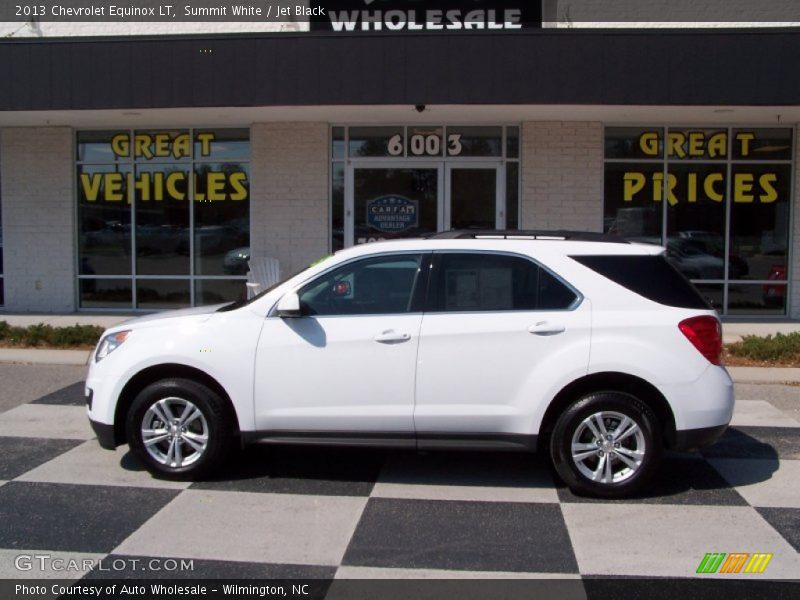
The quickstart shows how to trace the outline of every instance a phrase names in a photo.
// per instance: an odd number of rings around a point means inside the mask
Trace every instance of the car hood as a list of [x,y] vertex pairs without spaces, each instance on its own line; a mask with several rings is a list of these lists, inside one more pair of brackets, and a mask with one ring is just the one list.
[[174,310],[170,310],[131,319],[119,324],[116,328],[126,328],[156,321],[191,316],[200,316],[205,315],[209,316],[214,313],[220,308],[231,303],[222,303],[220,304]]

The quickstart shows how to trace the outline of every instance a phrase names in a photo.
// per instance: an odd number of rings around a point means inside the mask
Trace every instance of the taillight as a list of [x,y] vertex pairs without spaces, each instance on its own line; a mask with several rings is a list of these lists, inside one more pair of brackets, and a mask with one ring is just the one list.
[[679,323],[678,327],[685,336],[706,359],[713,364],[718,365],[722,365],[722,337],[721,326],[719,320],[712,316],[697,316],[685,320]]

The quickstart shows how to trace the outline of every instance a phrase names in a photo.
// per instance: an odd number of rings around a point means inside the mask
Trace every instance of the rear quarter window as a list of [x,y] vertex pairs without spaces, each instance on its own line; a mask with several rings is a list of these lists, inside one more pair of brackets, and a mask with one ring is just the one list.
[[709,310],[711,306],[688,280],[661,255],[592,255],[590,256],[571,256],[572,259],[601,275],[637,294],[660,304],[672,307]]

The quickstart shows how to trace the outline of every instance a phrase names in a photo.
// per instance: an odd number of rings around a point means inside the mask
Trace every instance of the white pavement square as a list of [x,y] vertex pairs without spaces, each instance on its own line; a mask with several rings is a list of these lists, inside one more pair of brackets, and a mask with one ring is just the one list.
[[128,452],[127,446],[122,446],[113,451],[102,449],[95,440],[90,440],[21,476],[16,480],[55,483],[166,488],[171,489],[187,489],[191,483],[156,479],[147,471]]
[[465,460],[458,463],[444,463],[435,456],[429,455],[422,460],[405,457],[388,461],[373,489],[371,497],[436,500],[514,502],[559,502],[552,478],[543,466],[534,464],[532,459],[523,460],[519,468],[502,468],[515,457],[492,456],[488,461],[479,456],[473,461]]
[[205,491],[191,489],[183,492],[114,550],[115,554],[143,555],[272,563],[339,566],[368,499],[352,497]]
[[33,404],[25,404],[0,414],[0,436],[9,436],[66,439],[88,440],[95,437],[88,420],[85,407],[80,406]]
[[581,574],[683,577],[692,577],[705,554],[709,552],[766,552],[775,554],[769,565],[769,578],[796,578],[800,570],[800,558],[794,548],[763,520],[756,510],[750,507],[640,505],[624,504],[589,504],[561,504]]
[[751,506],[768,507],[800,508],[800,493],[797,488],[800,480],[800,460],[779,460],[777,464],[774,460],[752,459],[725,459],[719,458],[708,461],[737,491]]
[[561,573],[535,573],[491,571],[472,571],[448,570],[364,567],[342,566],[336,571],[335,579],[433,579],[437,580],[446,579],[579,579],[581,574]]
[[736,400],[733,417],[730,425],[733,427],[742,426],[785,427],[800,427],[800,422],[791,418],[768,402],[755,400]]

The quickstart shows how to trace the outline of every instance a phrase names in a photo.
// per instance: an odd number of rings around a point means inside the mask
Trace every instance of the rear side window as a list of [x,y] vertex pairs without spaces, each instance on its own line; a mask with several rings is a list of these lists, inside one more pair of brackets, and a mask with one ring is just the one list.
[[435,255],[430,291],[429,310],[436,312],[482,312],[538,310],[559,310],[569,308],[577,298],[575,292],[534,262],[521,257],[475,253],[443,253]]
[[666,306],[694,309],[711,309],[709,303],[705,300],[691,283],[662,256],[598,255],[593,256],[571,256],[572,259],[633,292],[650,300]]

